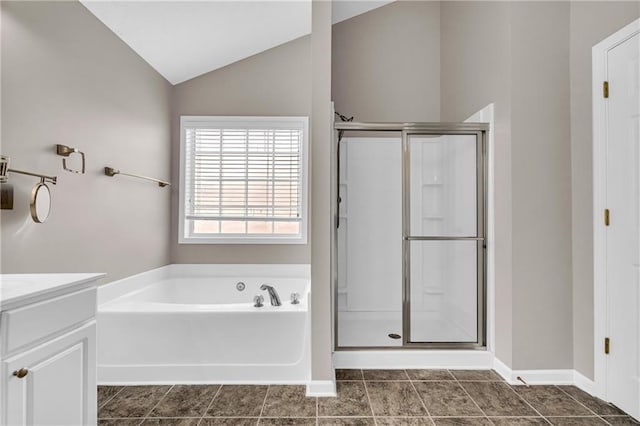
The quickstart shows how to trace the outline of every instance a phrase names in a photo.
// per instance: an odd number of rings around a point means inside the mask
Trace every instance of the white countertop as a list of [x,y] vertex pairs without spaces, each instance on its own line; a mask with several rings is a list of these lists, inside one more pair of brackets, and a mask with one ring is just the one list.
[[13,308],[23,304],[30,303],[41,299],[48,295],[53,297],[63,293],[77,290],[82,288],[91,286],[93,282],[107,275],[103,273],[45,273],[43,274],[0,274],[0,311]]

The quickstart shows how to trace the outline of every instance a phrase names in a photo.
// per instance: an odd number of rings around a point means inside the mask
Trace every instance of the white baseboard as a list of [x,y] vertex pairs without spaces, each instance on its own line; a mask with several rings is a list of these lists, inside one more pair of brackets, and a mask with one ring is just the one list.
[[494,370],[504,378],[509,384],[524,384],[518,379],[521,378],[526,384],[533,385],[541,385],[545,384],[560,385],[573,385],[592,395],[595,387],[594,382],[584,376],[575,370],[571,369],[530,370],[513,370],[497,358],[494,358]]
[[577,371],[574,370],[574,377],[573,384],[577,387],[591,395],[597,396],[595,390],[595,384],[593,380],[589,379]]
[[311,397],[337,397],[336,386],[335,381],[329,380],[312,380],[307,384],[306,391],[306,396]]
[[493,368],[504,380],[513,385],[513,373],[510,367],[509,367],[497,358],[494,357]]
[[573,385],[573,375],[574,371],[569,369],[558,369],[556,370],[517,370],[512,372],[512,382],[516,384],[524,384],[523,381],[527,384],[534,385]]

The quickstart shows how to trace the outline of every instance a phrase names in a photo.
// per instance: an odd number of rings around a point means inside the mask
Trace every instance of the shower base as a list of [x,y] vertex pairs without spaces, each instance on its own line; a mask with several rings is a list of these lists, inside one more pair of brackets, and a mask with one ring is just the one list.
[[[381,312],[361,311],[357,312],[339,311],[338,316],[338,347],[402,347],[402,339],[392,339],[388,334],[397,334],[402,336],[402,312]],[[467,332],[437,312],[412,312],[413,325],[412,334],[412,342],[476,342],[475,334]]]

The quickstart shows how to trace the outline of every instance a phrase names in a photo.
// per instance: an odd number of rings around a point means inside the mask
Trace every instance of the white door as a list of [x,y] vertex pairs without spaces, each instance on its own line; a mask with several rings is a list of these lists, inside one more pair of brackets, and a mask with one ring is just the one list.
[[[66,426],[83,425],[91,425],[96,423],[95,333],[95,321],[82,328],[43,344],[29,351],[3,361],[3,371],[7,381],[5,400],[7,425],[62,425]],[[28,373],[20,378],[11,374],[22,369]]]
[[608,400],[635,417],[640,419],[640,354],[638,349],[640,332],[639,322],[640,308],[640,137],[639,129],[640,113],[640,75],[639,70],[640,34],[636,34],[606,52],[606,79],[609,85],[609,96],[606,100],[606,186],[606,206],[610,212],[609,224],[606,228],[606,333],[610,340],[610,349],[606,359],[606,396]]

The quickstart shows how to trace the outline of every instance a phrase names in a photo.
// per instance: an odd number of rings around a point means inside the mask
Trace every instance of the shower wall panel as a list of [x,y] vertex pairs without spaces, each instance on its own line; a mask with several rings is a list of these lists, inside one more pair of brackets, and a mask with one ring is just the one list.
[[400,138],[345,138],[341,146],[339,227],[338,232],[339,272],[338,299],[339,345],[344,346],[360,346],[397,345],[399,341],[388,338],[389,333],[402,333],[402,210],[401,147]]

